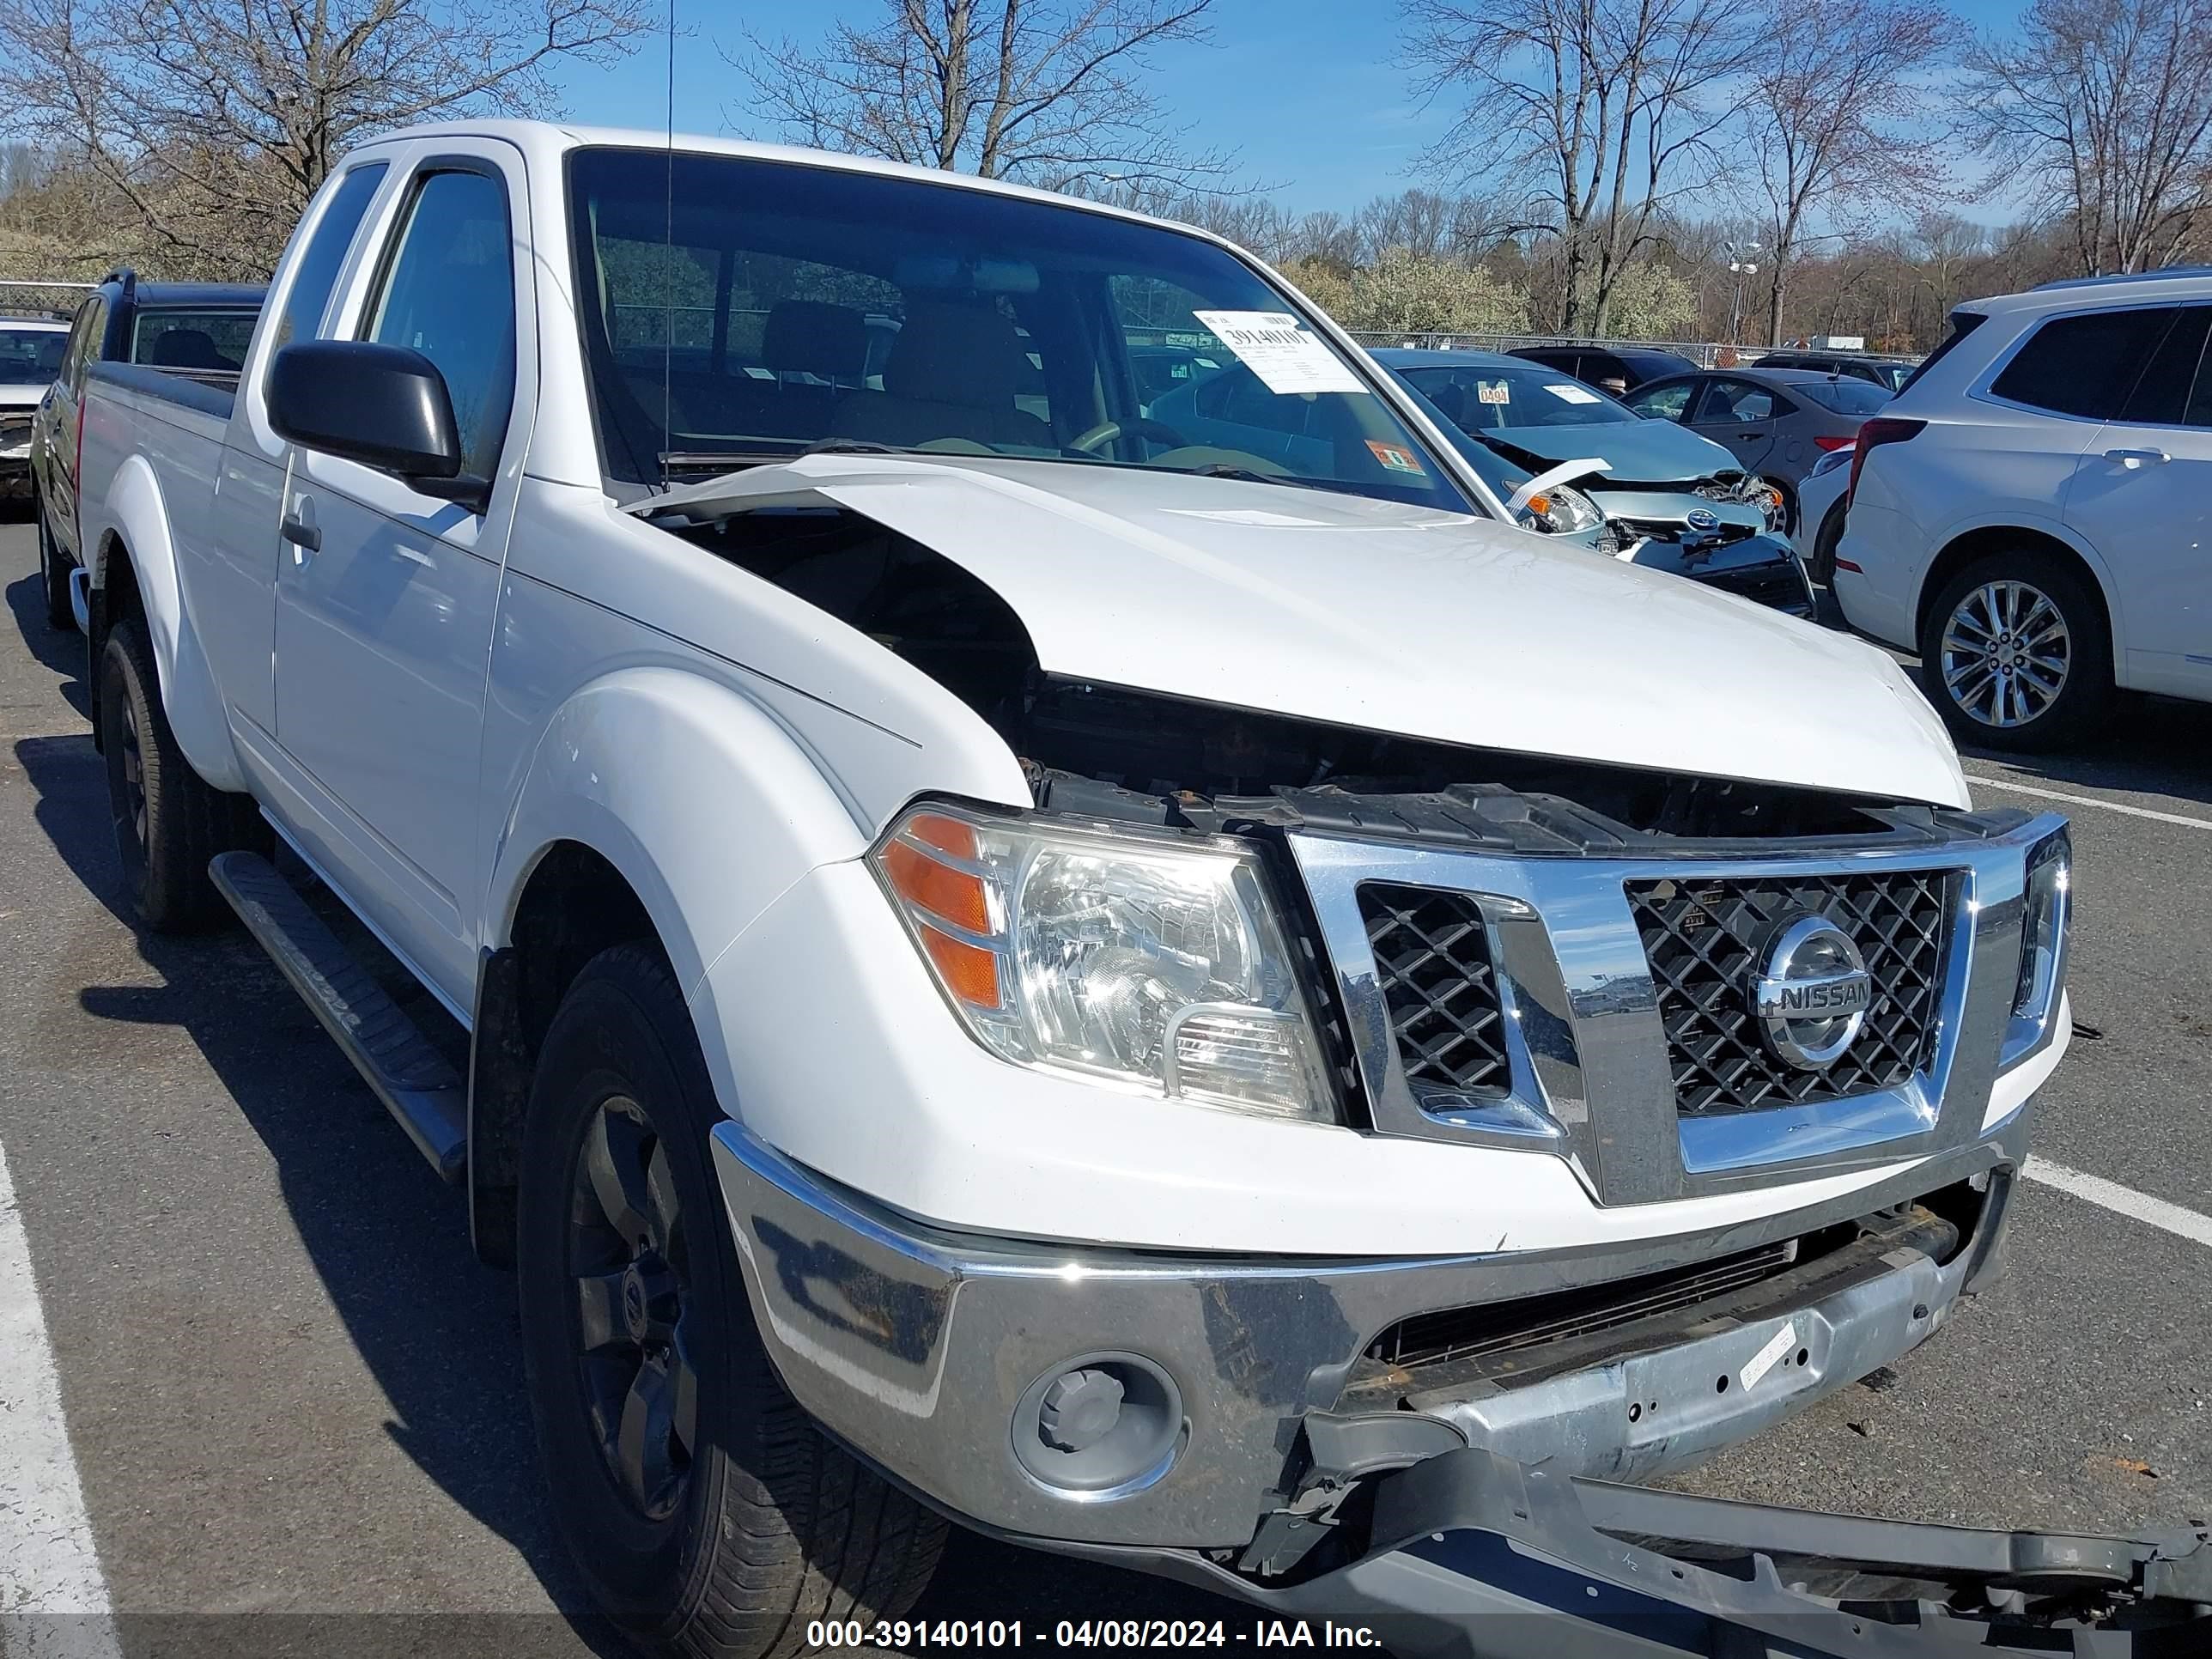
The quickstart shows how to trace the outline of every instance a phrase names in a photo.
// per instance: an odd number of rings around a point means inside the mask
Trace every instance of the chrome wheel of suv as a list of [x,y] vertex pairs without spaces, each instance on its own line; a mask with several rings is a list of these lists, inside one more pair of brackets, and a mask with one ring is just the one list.
[[2044,715],[2063,696],[2075,661],[2072,635],[2063,614],[2049,596],[2022,580],[1997,580],[1971,589],[1954,606],[1946,622],[1936,665],[1945,692],[1960,709],[1981,725],[2001,729],[2026,726]]

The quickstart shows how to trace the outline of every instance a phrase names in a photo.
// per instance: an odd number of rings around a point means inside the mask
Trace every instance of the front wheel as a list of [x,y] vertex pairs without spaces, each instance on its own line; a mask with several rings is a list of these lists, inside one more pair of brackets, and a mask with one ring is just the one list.
[[1955,575],[1929,608],[1919,642],[1928,695],[1960,742],[2021,752],[2050,749],[2076,740],[2094,728],[2114,692],[2110,636],[2102,612],[2083,578],[2047,553],[2026,550],[1981,558]]
[[829,1442],[784,1390],[757,1333],[709,1160],[708,1132],[720,1115],[685,1003],[665,960],[635,944],[607,951],[584,967],[555,1015],[538,1059],[525,1131],[518,1217],[518,1262],[526,1372],[556,1524],[600,1607],[650,1651],[710,1659],[779,1659],[804,1649],[808,1620],[896,1618],[921,1594],[945,1541],[945,1523]]

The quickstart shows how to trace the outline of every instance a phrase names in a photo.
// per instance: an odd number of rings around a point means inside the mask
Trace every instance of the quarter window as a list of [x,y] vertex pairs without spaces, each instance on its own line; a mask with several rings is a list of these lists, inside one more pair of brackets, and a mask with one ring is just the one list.
[[465,457],[463,472],[489,478],[494,473],[511,409],[515,367],[515,320],[511,234],[504,184],[485,173],[457,169],[429,173],[418,183],[368,314],[363,338],[420,350],[440,371],[447,384]]
[[2109,420],[2121,408],[2151,352],[2176,317],[2174,307],[2103,311],[2046,320],[2027,342],[1990,386],[1995,396],[2049,412]]
[[274,346],[316,337],[345,256],[369,204],[387,169],[385,163],[374,161],[351,169],[339,183],[297,263],[274,339]]

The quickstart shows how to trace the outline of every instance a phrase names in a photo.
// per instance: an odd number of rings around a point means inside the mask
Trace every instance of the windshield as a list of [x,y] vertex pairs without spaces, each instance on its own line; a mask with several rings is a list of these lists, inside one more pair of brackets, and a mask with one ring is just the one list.
[[1635,421],[1638,417],[1609,396],[1554,370],[1528,367],[1473,366],[1415,367],[1402,371],[1403,377],[1466,432],[1524,428],[1607,425]]
[[66,330],[0,327],[0,384],[21,385],[49,383],[58,376],[69,337]]
[[573,222],[584,337],[603,462],[611,477],[641,483],[834,447],[1007,457],[1248,476],[1468,512],[1468,501],[1356,368],[1244,261],[1195,235],[1075,209],[910,179],[742,157],[586,148],[570,159]]
[[183,369],[235,372],[240,369],[258,315],[258,309],[226,308],[198,309],[141,308],[135,319],[130,361],[146,365]]
[[1875,412],[1890,402],[1893,394],[1888,387],[1856,378],[1840,378],[1831,381],[1800,384],[1790,388],[1831,411],[1846,415],[1869,415]]

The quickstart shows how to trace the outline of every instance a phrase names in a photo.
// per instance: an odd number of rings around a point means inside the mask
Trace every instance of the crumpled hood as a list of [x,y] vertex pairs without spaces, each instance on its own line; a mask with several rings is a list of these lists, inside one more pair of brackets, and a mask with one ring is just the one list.
[[1486,434],[1484,437],[1547,464],[1587,458],[1604,459],[1609,465],[1602,477],[1624,483],[1652,484],[1687,483],[1723,471],[1741,471],[1741,464],[1723,447],[1668,420],[1648,419],[1601,425],[1509,428]]
[[1455,744],[1712,776],[1759,780],[1965,807],[1967,795],[1952,744],[1933,711],[1889,656],[1862,642],[1663,574],[1647,572],[1492,521],[1353,495],[1097,464],[824,454],[749,470],[638,503],[640,513],[687,507],[695,514],[793,502],[831,503],[896,530],[963,566],[1002,596],[1026,626],[1043,669],[1058,675]]

